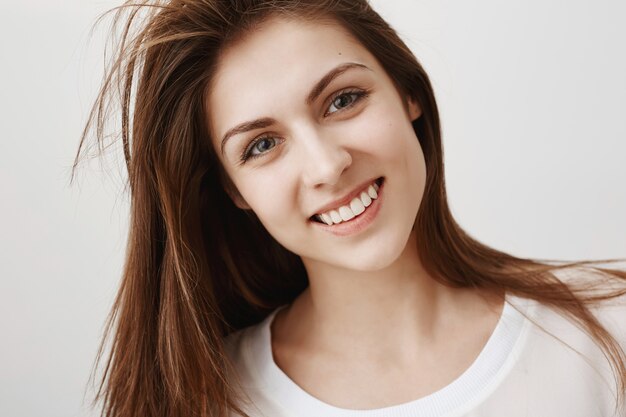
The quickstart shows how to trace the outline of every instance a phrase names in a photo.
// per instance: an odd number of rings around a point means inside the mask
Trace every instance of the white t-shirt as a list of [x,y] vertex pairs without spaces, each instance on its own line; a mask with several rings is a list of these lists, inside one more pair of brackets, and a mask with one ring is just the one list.
[[[571,322],[553,310],[533,301],[507,295],[501,317],[486,344],[471,366],[447,386],[427,396],[405,403],[378,409],[355,410],[339,408],[323,402],[306,392],[293,381],[277,366],[272,356],[270,325],[278,309],[273,312],[261,323],[238,331],[226,337],[227,349],[241,379],[243,389],[249,400],[242,406],[251,417],[457,417],[465,416],[522,417],[626,417],[626,406],[616,409],[616,384],[609,363],[592,339]],[[626,307],[621,298],[620,303],[609,303],[594,311],[601,321],[618,340],[622,347],[626,347]]]

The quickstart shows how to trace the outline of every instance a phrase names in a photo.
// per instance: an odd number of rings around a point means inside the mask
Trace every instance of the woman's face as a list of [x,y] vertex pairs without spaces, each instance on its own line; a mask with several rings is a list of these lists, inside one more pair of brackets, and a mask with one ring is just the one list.
[[[310,266],[317,262],[355,270],[376,270],[389,265],[399,257],[405,247],[415,220],[424,190],[426,173],[423,154],[411,124],[421,113],[419,106],[401,96],[384,70],[373,56],[339,25],[280,19],[272,19],[223,52],[207,95],[208,117],[213,146],[236,189],[230,190],[231,197],[239,207],[252,210],[272,236],[286,248],[302,257],[304,263]],[[323,213],[322,219],[332,226],[315,220]]]

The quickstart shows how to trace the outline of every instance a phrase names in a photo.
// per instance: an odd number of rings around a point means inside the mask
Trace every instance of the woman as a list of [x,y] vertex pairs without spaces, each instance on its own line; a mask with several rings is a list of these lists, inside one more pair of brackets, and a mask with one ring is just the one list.
[[108,329],[112,344],[99,393],[106,416],[430,416],[623,415],[626,372],[624,327],[626,272],[590,266],[591,262],[549,263],[516,258],[483,245],[466,234],[452,218],[446,199],[438,111],[428,77],[408,48],[364,0],[218,0],[129,3],[121,11],[129,11],[119,53],[107,77],[86,132],[94,125],[101,141],[110,98],[122,90],[122,136],[129,175],[132,214],[127,263]]

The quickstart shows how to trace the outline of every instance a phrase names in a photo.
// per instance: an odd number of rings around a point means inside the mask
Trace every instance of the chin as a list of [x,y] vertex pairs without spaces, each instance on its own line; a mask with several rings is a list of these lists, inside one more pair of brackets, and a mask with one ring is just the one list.
[[349,270],[364,272],[375,272],[387,268],[399,259],[405,252],[410,231],[405,236],[400,237],[398,233],[385,239],[381,237],[353,248],[351,250],[333,251],[326,260],[319,259],[317,260]]

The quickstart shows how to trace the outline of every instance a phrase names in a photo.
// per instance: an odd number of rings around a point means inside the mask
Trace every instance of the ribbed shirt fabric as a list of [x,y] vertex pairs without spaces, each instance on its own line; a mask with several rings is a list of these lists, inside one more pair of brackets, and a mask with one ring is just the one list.
[[[294,382],[278,367],[273,358],[271,343],[271,324],[280,307],[259,324],[239,331],[227,337],[227,348],[242,383],[242,389],[249,400],[241,403],[250,417],[459,417],[464,416],[531,417],[604,417],[613,416],[626,417],[626,407],[615,408],[615,382],[608,362],[594,342],[571,322],[555,312],[533,301],[507,296],[501,316],[492,334],[474,362],[458,377],[440,390],[416,400],[384,408],[360,410],[338,408],[312,396]],[[622,346],[626,346],[626,305],[599,310],[601,320],[616,335]]]

